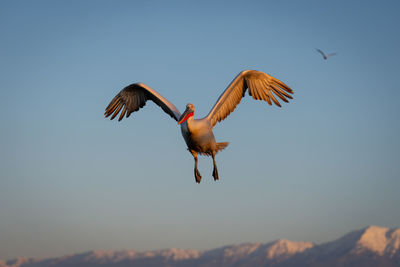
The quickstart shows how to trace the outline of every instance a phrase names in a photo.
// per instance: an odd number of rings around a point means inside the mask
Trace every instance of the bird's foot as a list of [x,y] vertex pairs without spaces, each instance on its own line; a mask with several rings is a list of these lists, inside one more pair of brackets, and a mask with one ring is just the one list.
[[216,167],[214,167],[212,175],[214,177],[214,181],[215,181],[219,180],[218,171]]
[[200,183],[202,176],[201,176],[199,171],[197,170],[199,169],[195,169],[194,173],[195,177],[196,183]]

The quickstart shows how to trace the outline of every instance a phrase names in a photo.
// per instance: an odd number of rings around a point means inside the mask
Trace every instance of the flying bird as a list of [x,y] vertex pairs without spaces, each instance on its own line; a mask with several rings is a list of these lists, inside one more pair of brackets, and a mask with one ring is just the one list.
[[234,110],[244,96],[247,89],[249,94],[253,99],[266,101],[270,105],[274,104],[281,107],[277,99],[278,98],[285,102],[292,98],[293,90],[279,80],[265,73],[254,70],[244,70],[237,75],[220,96],[211,110],[208,115],[200,119],[194,119],[195,107],[192,103],[188,103],[182,115],[172,102],[170,102],[153,89],[147,85],[142,83],[134,83],[121,90],[111,101],[105,110],[105,117],[111,116],[111,121],[120,113],[118,121],[122,120],[124,116],[129,117],[131,113],[137,111],[145,105],[148,100],[151,100],[176,121],[180,125],[182,135],[187,145],[188,150],[192,155],[194,159],[194,174],[196,183],[200,183],[202,177],[197,167],[198,161],[198,154],[202,155],[211,156],[213,160],[213,170],[212,175],[215,181],[219,179],[215,157],[217,153],[228,146],[229,142],[216,142],[214,135],[212,130],[217,123],[222,121]]
[[321,53],[322,56],[324,60],[325,58],[325,60],[329,58],[328,57],[336,55],[338,53],[331,53],[327,55],[322,51],[319,49],[315,49],[320,53]]

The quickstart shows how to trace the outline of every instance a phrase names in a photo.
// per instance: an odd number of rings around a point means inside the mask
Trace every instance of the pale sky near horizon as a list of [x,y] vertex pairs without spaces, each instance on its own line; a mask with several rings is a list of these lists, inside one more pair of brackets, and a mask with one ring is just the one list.
[[[19,257],[51,257],[97,249],[122,249],[151,250],[171,247],[205,249],[243,242],[267,242],[281,238],[297,241],[325,242],[371,224],[389,227],[400,227],[400,156],[399,84],[400,36],[399,1],[166,1],[0,1],[0,259]],[[193,176],[193,157],[188,153],[177,123],[153,103],[120,122],[105,119],[103,113],[110,100],[125,86],[134,82],[144,82],[162,94],[182,111],[188,102],[196,104],[196,118],[206,115],[220,94],[237,74],[244,69],[256,69],[275,76],[296,91],[292,102],[279,108],[246,97],[233,113],[215,128],[216,141],[230,141],[229,147],[216,156],[221,181],[212,180],[212,160],[206,156],[199,159],[199,170],[204,178],[199,186]],[[314,48],[338,54],[324,61]]]

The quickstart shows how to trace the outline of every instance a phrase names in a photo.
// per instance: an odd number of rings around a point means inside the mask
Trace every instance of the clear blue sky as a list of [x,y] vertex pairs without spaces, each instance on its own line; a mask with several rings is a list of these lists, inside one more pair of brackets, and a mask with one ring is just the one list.
[[[399,89],[400,1],[317,1],[310,1],[31,1],[0,1],[0,12],[0,259],[7,259],[19,256],[49,257],[96,249],[160,249],[170,247],[206,249],[239,242],[267,242],[279,238],[319,242],[328,241],[349,231],[373,224],[390,227],[400,227],[400,151]],[[196,104],[197,118],[206,115],[220,94],[242,69],[257,69],[273,75],[293,88],[295,92],[294,100],[280,109],[247,97],[226,120],[214,129],[217,141],[230,141],[230,146],[216,157],[221,181],[212,181],[212,160],[206,157],[199,158],[199,168],[204,180],[198,186],[193,178],[193,157],[188,153],[177,123],[152,103],[120,123],[103,119],[104,108],[119,90],[132,82],[144,82],[160,92],[182,111],[187,102]],[[339,53],[325,61],[314,49]]]

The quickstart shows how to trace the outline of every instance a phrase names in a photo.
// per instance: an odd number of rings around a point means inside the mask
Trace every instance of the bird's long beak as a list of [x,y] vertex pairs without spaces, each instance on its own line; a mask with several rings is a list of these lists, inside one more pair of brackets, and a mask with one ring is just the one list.
[[181,116],[178,122],[178,124],[182,124],[184,122],[190,117],[194,115],[194,112],[192,110],[188,109],[186,109],[184,113]]

